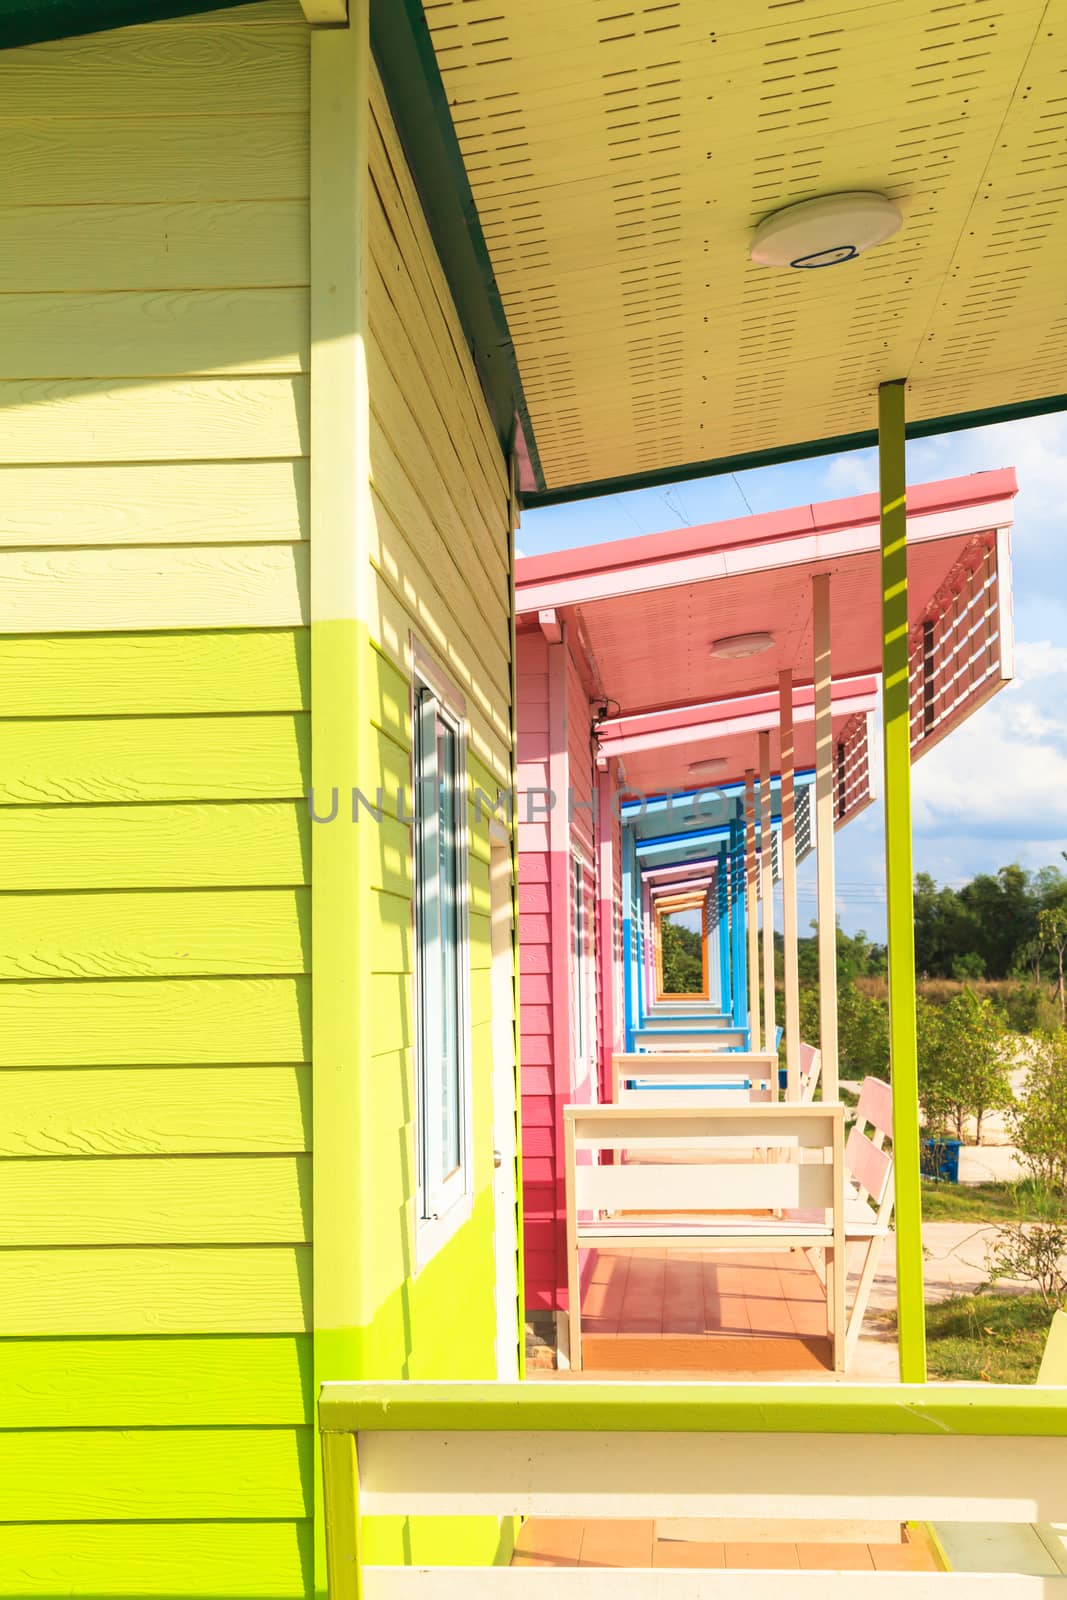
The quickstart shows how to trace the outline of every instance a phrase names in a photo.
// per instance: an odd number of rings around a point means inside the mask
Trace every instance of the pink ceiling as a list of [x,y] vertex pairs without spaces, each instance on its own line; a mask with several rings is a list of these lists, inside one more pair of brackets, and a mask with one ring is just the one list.
[[[645,796],[657,795],[668,790],[681,791],[716,787],[743,779],[747,768],[758,772],[758,733],[753,731],[722,737],[709,737],[669,747],[630,753],[623,758],[626,786]],[[814,724],[800,724],[795,730],[795,765],[798,770],[813,769],[815,761]],[[689,772],[689,764],[709,756],[726,757],[729,764],[722,771],[702,778]],[[771,763],[773,772],[779,771],[779,740],[777,730],[773,730],[771,738]],[[834,717],[835,742],[852,719],[852,713]]]
[[[519,612],[556,607],[573,640],[581,640],[597,690],[613,702],[612,715],[628,716],[777,690],[779,672],[790,668],[798,685],[812,682],[812,576],[831,575],[832,668],[835,681],[881,671],[880,559],[876,545],[877,496],[865,497],[520,560],[516,565]],[[959,559],[978,542],[988,543],[1005,520],[1005,509],[1017,487],[1012,468],[909,489],[909,616],[919,624]],[[705,736],[673,747],[628,754],[624,759],[626,782],[645,794],[700,786],[687,766],[709,755],[726,755],[729,766],[702,781],[714,787],[757,765],[756,731],[720,738]],[[736,661],[710,655],[714,640],[763,630],[774,635],[771,649]],[[796,729],[796,765],[812,766],[815,758],[811,723]],[[772,763],[778,764],[777,735],[772,739]]]

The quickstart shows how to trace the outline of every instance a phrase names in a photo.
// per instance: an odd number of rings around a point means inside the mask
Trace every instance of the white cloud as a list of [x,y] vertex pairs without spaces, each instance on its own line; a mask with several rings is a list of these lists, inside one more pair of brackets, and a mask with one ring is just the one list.
[[1067,649],[1047,641],[1018,644],[1015,680],[916,765],[913,783],[915,829],[934,833],[949,828],[971,832],[1010,831],[1015,839],[1059,839],[1067,830]]
[[825,495],[832,498],[867,493],[877,489],[878,483],[877,453],[871,449],[831,457],[823,473]]

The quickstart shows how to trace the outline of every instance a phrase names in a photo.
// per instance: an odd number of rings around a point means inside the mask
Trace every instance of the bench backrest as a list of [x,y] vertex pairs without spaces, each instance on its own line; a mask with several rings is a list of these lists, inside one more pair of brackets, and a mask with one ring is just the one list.
[[743,1029],[715,1029],[690,1025],[685,1028],[641,1028],[633,1030],[631,1037],[635,1046],[642,1050],[652,1051],[685,1049],[709,1052],[724,1052],[744,1049],[748,1042],[748,1031]]
[[867,1077],[862,1084],[854,1122],[848,1133],[845,1158],[846,1172],[861,1194],[878,1212],[880,1217],[891,1209],[893,1162],[891,1152],[885,1148],[885,1141],[892,1135],[892,1097],[889,1085],[877,1078]]
[[[579,1213],[626,1212],[823,1210],[830,1214],[843,1211],[844,1156],[843,1106],[798,1106],[779,1103],[756,1108],[743,1104],[677,1108],[625,1106],[564,1107],[568,1222],[573,1225]],[[755,1151],[780,1153],[780,1159],[739,1159]],[[599,1164],[598,1155],[611,1151],[615,1158],[611,1165]]]
[[821,1050],[801,1041],[800,1053],[801,1099],[805,1102],[813,1101],[821,1073]]
[[[713,1593],[720,1600],[854,1600],[858,1593],[884,1600],[934,1600],[973,1595],[992,1600],[1062,1600],[1067,1578],[1025,1576],[1009,1542],[989,1543],[987,1560],[995,1575],[910,1572],[606,1570],[597,1567],[365,1567],[360,1522],[366,1517],[617,1518],[673,1517],[1028,1524],[1067,1521],[1067,1390],[1007,1386],[597,1383],[579,1384],[323,1384],[319,1407],[323,1446],[326,1536],[331,1600],[604,1600],[690,1600]],[[777,1554],[769,1549],[764,1566],[774,1569]]]
[[[680,1096],[737,1095],[739,1087],[748,1084],[761,1088],[769,1083],[776,1066],[776,1058],[770,1054],[746,1052],[716,1053],[689,1051],[674,1053],[665,1050],[661,1052],[615,1054],[612,1064],[612,1100],[615,1104],[638,1103],[647,1107],[653,1103],[649,1096],[658,1096],[655,1103],[682,1104]],[[643,1086],[638,1088],[628,1087],[634,1081]],[[698,1105],[703,1103],[698,1099],[691,1103]]]

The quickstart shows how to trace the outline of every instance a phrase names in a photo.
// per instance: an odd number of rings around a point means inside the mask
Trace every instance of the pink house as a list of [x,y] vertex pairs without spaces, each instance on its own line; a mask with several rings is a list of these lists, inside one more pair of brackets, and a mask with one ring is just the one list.
[[[582,655],[551,616],[520,618],[517,638],[519,827],[520,1001],[526,1305],[529,1310],[555,1311],[564,1258],[562,1131],[561,1104],[600,1100],[609,1080],[611,1051],[621,1045],[621,1019],[613,1000],[621,925],[615,909],[621,898],[618,809],[611,806],[614,783],[602,785],[603,815],[597,815],[595,735],[596,689]],[[600,951],[612,951],[611,959],[600,960]]]
[[[526,1309],[556,1315],[567,1311],[563,1107],[611,1098],[613,1054],[650,1048],[668,1019],[656,983],[657,907],[673,883],[702,894],[706,994],[690,1025],[714,1051],[773,1049],[784,1032],[787,1073],[801,1049],[796,971],[796,860],[819,836],[819,921],[834,926],[832,834],[872,800],[869,729],[882,659],[877,496],[865,496],[520,560],[516,569],[521,1061]],[[1012,676],[1009,532],[1016,477],[1007,469],[908,489],[910,748],[916,760]],[[772,894],[784,860],[785,1006],[774,982]],[[824,1083],[837,1093],[835,1037],[823,1052]],[[812,781],[821,760],[825,786],[817,829]],[[694,814],[671,830],[672,804],[681,798]]]

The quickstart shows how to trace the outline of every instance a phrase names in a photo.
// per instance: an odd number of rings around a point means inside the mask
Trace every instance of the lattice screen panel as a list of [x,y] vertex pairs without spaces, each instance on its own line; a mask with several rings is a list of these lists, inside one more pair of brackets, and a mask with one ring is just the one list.
[[870,805],[874,799],[870,768],[870,713],[856,713],[834,743],[834,826],[837,830]]
[[812,784],[805,784],[796,788],[795,795],[795,837],[796,857],[798,864],[810,854],[814,847],[811,804],[813,788]]
[[[549,488],[870,428],[877,382],[908,374],[913,417],[934,416],[1064,390],[1067,314],[1062,288],[1067,230],[1067,0],[683,0],[426,0],[425,11],[517,353],[538,449]],[[746,252],[754,223],[783,204],[839,189],[868,187],[894,195],[907,221],[896,240],[834,272],[791,273],[753,267]]]
[[1012,677],[1012,633],[1010,603],[1004,605],[996,534],[976,537],[954,568],[910,637],[909,702],[911,755],[916,760]]

